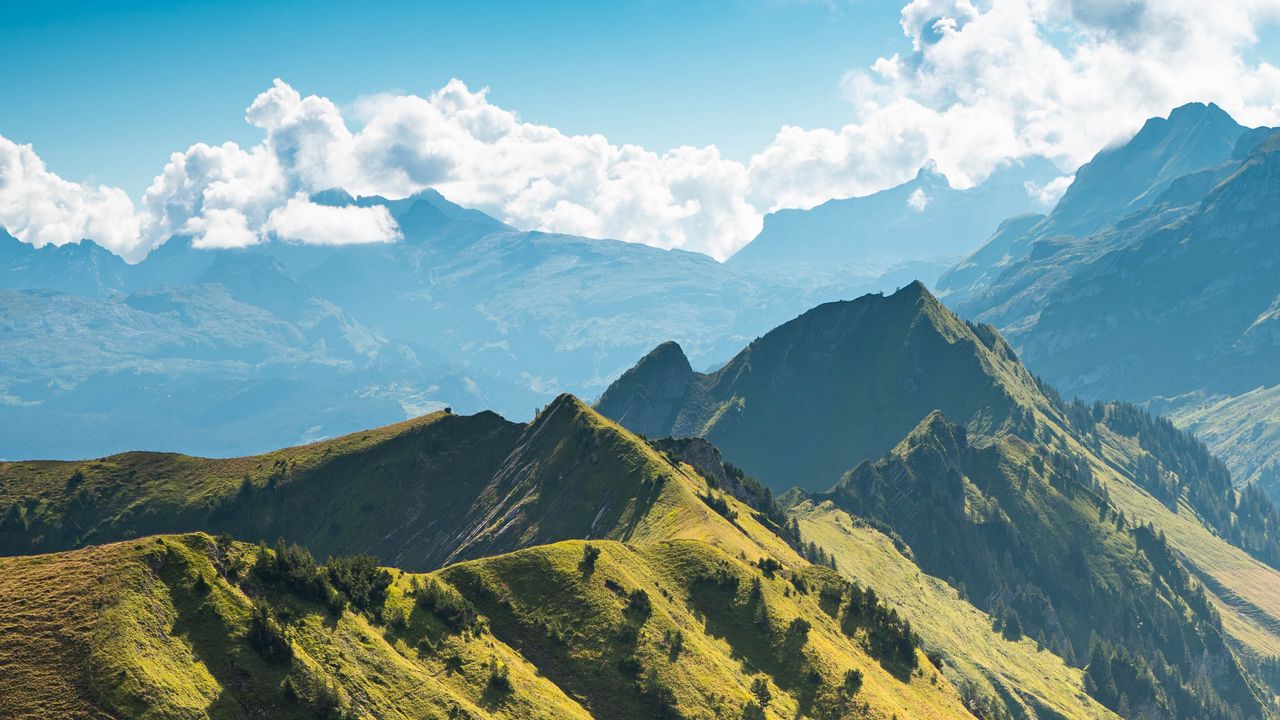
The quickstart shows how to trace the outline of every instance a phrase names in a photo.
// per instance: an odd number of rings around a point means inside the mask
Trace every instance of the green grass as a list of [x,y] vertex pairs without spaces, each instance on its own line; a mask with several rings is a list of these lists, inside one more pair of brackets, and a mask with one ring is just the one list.
[[887,536],[857,521],[829,503],[817,505],[807,501],[791,510],[799,523],[803,537],[820,545],[835,557],[839,572],[871,588],[912,622],[930,651],[941,651],[945,659],[944,671],[955,683],[972,682],[991,697],[1010,698],[1023,711],[1052,717],[1051,712],[1066,718],[1113,718],[1117,716],[1085,694],[1081,670],[1067,666],[1059,656],[1039,647],[1029,638],[1011,642],[993,629],[993,619],[959,596],[956,589],[939,579],[926,574],[898,550]]
[[[252,570],[255,547],[196,534],[154,537],[57,554],[0,559],[0,667],[6,678],[0,717],[314,718],[328,696],[341,716],[381,718],[651,718],[669,709],[689,718],[739,717],[752,698],[751,683],[763,675],[774,695],[766,716],[781,719],[822,712],[818,701],[840,683],[845,671],[858,668],[866,678],[857,698],[871,718],[914,717],[969,718],[954,687],[921,658],[921,670],[903,677],[887,671],[821,609],[816,597],[795,591],[784,569],[767,578],[751,563],[702,542],[686,540],[631,546],[604,540],[592,544],[601,552],[589,571],[583,567],[584,541],[568,541],[460,564],[424,576],[395,571],[385,601],[367,612],[333,612],[279,586],[266,584]],[[268,663],[247,638],[253,602],[270,607],[292,647],[292,660]],[[480,615],[460,628],[415,598],[426,582],[473,603]],[[799,616],[813,624],[806,641],[789,644],[777,640],[777,631]],[[737,589],[708,588],[706,577],[717,570],[738,580]],[[646,613],[628,609],[637,590],[650,598]],[[756,603],[763,602],[774,634],[761,630]],[[750,579],[761,579],[760,600],[749,597]],[[506,683],[492,681],[494,663],[505,669]]]
[[465,417],[442,413],[333,440],[246,458],[210,459],[146,453],[130,453],[94,461],[0,463],[0,552],[12,554],[58,550],[158,533],[201,531],[230,534],[241,539],[273,541],[277,536],[308,546],[318,557],[369,552],[388,564],[418,570],[563,539],[599,537],[637,542],[684,537],[717,542],[738,551],[767,552],[788,563],[799,559],[745,509],[735,526],[712,512],[700,498],[706,482],[690,468],[672,462],[638,438],[566,394],[527,425],[510,423],[489,412]]

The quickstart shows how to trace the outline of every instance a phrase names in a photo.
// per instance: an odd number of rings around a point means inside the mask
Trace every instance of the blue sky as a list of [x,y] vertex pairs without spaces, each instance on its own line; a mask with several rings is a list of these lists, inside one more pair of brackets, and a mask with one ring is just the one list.
[[758,234],[767,213],[892,188],[930,164],[961,189],[980,183],[999,167],[1042,156],[1062,174],[1028,186],[1028,210],[1048,209],[1091,155],[1186,101],[1214,101],[1243,123],[1280,125],[1280,0],[894,0],[762,0],[517,3],[347,3],[77,2],[10,0],[0,3],[5,45],[0,81],[0,225],[24,242],[60,244],[90,238],[133,260],[177,233],[206,246],[246,245],[281,235],[303,242],[393,241],[398,229],[386,218],[350,212],[340,222],[307,199],[327,187],[400,198],[428,187],[519,227],[625,240],[727,257]]
[[743,160],[767,144],[782,124],[832,128],[849,121],[853,112],[838,88],[843,72],[910,46],[898,26],[899,2],[870,1],[840,8],[822,3],[737,1],[714,2],[408,3],[365,10],[360,3],[252,2],[9,2],[0,5],[0,26],[6,28],[5,68],[0,86],[0,133],[17,142],[31,143],[52,169],[67,178],[113,184],[139,196],[172,152],[198,141],[254,143],[260,132],[244,123],[244,108],[278,76],[304,93],[317,93],[344,104],[363,94],[389,90],[427,94],[456,76],[475,88],[491,86],[493,102],[519,111],[522,118],[573,133],[601,132],[617,143],[637,143],[658,151],[679,145],[717,144],[728,156]]

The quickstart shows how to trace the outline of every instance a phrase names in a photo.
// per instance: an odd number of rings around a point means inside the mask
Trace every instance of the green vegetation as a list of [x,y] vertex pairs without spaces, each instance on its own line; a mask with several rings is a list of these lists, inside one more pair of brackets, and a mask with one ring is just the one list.
[[[821,718],[906,717],[969,718],[958,691],[933,671],[899,676],[886,671],[824,613],[815,597],[794,591],[782,568],[769,580],[755,566],[698,541],[657,542],[639,548],[598,540],[594,571],[588,578],[579,569],[586,542],[566,542],[460,564],[428,575],[363,570],[363,559],[336,560],[320,566],[286,544],[283,552],[201,535],[162,536],[59,554],[0,559],[0,668],[12,682],[0,696],[0,714],[6,717],[291,718],[566,718],[741,717],[756,704],[772,720],[803,714]],[[336,567],[347,568],[335,577],[373,577],[380,598],[362,610],[342,586],[364,594],[366,584],[330,580]],[[317,598],[316,583],[331,582],[348,603],[336,612]],[[701,579],[716,572],[735,580],[710,593]],[[758,597],[747,597],[751,578],[761,581]]]
[[1273,567],[1280,568],[1280,513],[1263,490],[1253,484],[1237,490],[1225,463],[1212,455],[1204,444],[1191,435],[1178,429],[1168,420],[1153,417],[1142,409],[1127,403],[1095,403],[1089,406],[1078,400],[1066,404],[1054,393],[1046,393],[1069,422],[1070,428],[1090,446],[1100,447],[1099,426],[1104,426],[1114,434],[1134,440],[1141,451],[1134,460],[1133,477],[1138,484],[1176,513],[1181,502],[1186,502],[1209,528]]
[[[1121,404],[1099,410],[1064,403],[1020,366],[1015,355],[992,327],[961,322],[917,284],[888,297],[826,304],[756,340],[716,374],[691,374],[681,395],[655,394],[643,381],[655,369],[638,366],[601,398],[600,409],[625,421],[669,415],[674,434],[705,434],[731,459],[778,489],[793,483],[812,489],[843,479],[829,492],[814,495],[815,503],[828,499],[856,516],[860,527],[881,531],[899,553],[939,578],[947,578],[967,599],[989,612],[988,628],[1007,642],[1031,641],[1080,668],[1097,645],[1112,657],[1121,645],[1159,691],[1123,693],[1132,712],[1176,717],[1255,717],[1273,712],[1266,662],[1280,654],[1280,574],[1245,553],[1270,561],[1275,549],[1276,514],[1259,492],[1239,493],[1204,447],[1170,425]],[[784,533],[804,557],[819,564],[832,561],[847,574],[859,571],[842,563],[839,552],[805,533],[804,519],[797,515],[800,532]],[[993,699],[969,671],[958,686],[971,697]],[[1003,687],[992,687],[1000,697],[979,705],[1018,713]],[[1112,708],[1120,708],[1120,694],[1092,685]],[[805,495],[789,491],[785,503],[795,509],[805,506]],[[674,403],[668,410],[649,412],[644,401]],[[931,413],[942,411],[959,424],[952,426]],[[867,583],[878,588],[883,580],[869,575]]]
[[[1148,527],[1126,526],[1087,473],[1068,458],[1032,446],[1012,436],[981,449],[969,444],[965,432],[934,413],[878,464],[859,464],[828,494],[814,499],[829,499],[852,514],[879,519],[899,531],[923,571],[962,582],[977,606],[995,616],[998,628],[1009,641],[1031,634],[1070,664],[1084,665],[1075,648],[1123,646],[1136,659],[1123,667],[1141,667],[1153,689],[1139,697],[1136,690],[1128,699],[1167,716],[1234,718],[1259,716],[1267,711],[1265,703],[1226,646],[1219,618],[1200,585],[1192,581],[1163,539]],[[1119,713],[1118,695],[1105,694],[1097,699]],[[1224,669],[1209,675],[1203,660],[1208,656]]]

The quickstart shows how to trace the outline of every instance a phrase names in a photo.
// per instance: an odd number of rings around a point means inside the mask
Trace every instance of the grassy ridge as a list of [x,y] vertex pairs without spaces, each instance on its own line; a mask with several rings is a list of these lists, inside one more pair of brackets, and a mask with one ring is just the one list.
[[489,412],[467,417],[442,413],[333,440],[245,458],[207,459],[168,454],[134,453],[83,462],[0,462],[0,553],[13,554],[57,550],[157,533],[208,531],[253,540],[281,537],[305,545],[319,556],[370,552],[389,564],[417,570],[562,539],[601,537],[637,542],[684,537],[718,542],[735,551],[766,552],[787,563],[799,560],[787,545],[758,524],[750,510],[739,513],[735,526],[704,504],[705,481],[694,471],[671,460],[567,394],[554,401],[528,426],[508,422]]
[[[603,540],[592,545],[599,553],[584,565],[587,542],[569,541],[456,565],[424,576],[393,571],[380,601],[363,609],[326,607],[290,586],[268,582],[254,564],[260,552],[252,546],[197,534],[149,538],[58,554],[0,559],[0,667],[8,681],[0,695],[0,716],[11,717],[246,718],[250,717],[503,718],[559,718],[740,717],[758,704],[768,718],[791,718],[801,709],[815,717],[911,717],[970,718],[955,688],[922,658],[916,672],[893,673],[836,625],[815,595],[798,591],[791,571],[762,569],[700,541],[672,541],[633,547]],[[846,697],[852,714],[829,714],[849,670],[859,671],[862,685]],[[284,657],[264,652],[258,639],[261,612],[287,651]],[[802,638],[788,631],[798,617],[808,625]],[[768,688],[769,700],[761,704],[755,686]]]

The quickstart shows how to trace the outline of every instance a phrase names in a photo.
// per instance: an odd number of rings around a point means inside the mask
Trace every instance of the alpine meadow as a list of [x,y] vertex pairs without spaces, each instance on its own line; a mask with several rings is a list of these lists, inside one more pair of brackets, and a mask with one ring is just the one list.
[[73,1],[0,6],[9,46],[0,97],[0,718],[20,720],[1280,720],[1280,0],[903,0],[888,2],[391,3],[366,7],[228,1],[170,5]]

